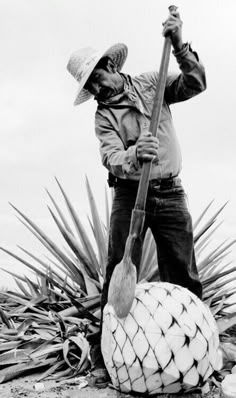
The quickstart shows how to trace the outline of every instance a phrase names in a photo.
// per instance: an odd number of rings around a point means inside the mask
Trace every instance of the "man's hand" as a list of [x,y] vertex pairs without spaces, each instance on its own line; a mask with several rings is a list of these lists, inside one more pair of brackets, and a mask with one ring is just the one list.
[[181,50],[183,45],[182,34],[182,21],[181,21],[179,13],[176,11],[171,11],[169,16],[165,22],[163,24],[163,35],[166,36],[170,35],[173,47],[176,52],[177,52]]
[[137,142],[137,158],[140,162],[147,161],[151,161],[158,157],[159,139],[158,141],[157,137],[152,136],[152,132],[143,132],[140,136]]

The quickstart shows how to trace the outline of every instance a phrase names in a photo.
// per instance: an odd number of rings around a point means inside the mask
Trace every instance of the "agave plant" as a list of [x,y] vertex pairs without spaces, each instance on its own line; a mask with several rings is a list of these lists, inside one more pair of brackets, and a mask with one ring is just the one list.
[[[0,248],[32,271],[33,278],[15,274],[7,270],[14,278],[18,288],[17,291],[2,292],[0,316],[2,320],[0,327],[1,354],[0,359],[0,382],[6,381],[30,369],[43,368],[42,377],[67,377],[82,373],[89,367],[87,333],[95,331],[99,324],[100,312],[100,296],[105,272],[109,225],[109,201],[105,191],[106,223],[100,217],[88,179],[85,180],[91,212],[89,222],[93,238],[90,238],[74,207],[57,179],[55,180],[64,199],[69,218],[47,190],[47,193],[53,207],[48,207],[51,215],[66,243],[63,248],[56,243],[37,225],[26,215],[12,205],[22,222],[48,251],[49,256],[43,258],[19,246],[24,255],[23,257],[4,248]],[[227,260],[230,248],[236,241],[227,241],[210,250],[209,247],[215,233],[220,225],[218,218],[225,204],[204,223],[204,218],[213,202],[211,202],[194,223],[195,248],[199,272],[204,287],[204,299],[219,322],[220,333],[222,333],[235,323],[235,315],[230,313],[232,304],[229,300],[235,293],[229,282],[235,278],[235,268]],[[139,276],[139,280],[151,281],[158,278],[155,244],[150,232],[148,232],[145,239]]]

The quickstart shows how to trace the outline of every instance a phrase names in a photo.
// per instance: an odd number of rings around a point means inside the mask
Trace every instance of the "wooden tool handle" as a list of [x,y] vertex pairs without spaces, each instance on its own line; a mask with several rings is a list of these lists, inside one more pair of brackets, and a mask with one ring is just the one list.
[[[149,131],[151,131],[153,135],[157,136],[157,130],[160,120],[161,111],[162,107],[166,82],[168,70],[169,61],[171,48],[171,40],[170,36],[166,36],[164,42],[162,53],[161,62],[159,70],[159,78],[154,99],[152,114],[150,126]],[[177,10],[177,6],[172,5],[168,7],[170,12]]]
[[[158,77],[158,82],[154,99],[151,121],[150,125],[149,130],[154,136],[157,136],[157,130],[159,125],[165,88],[167,76],[170,55],[171,47],[171,40],[170,36],[165,37]],[[146,161],[143,163],[142,170],[138,190],[135,204],[135,208],[143,210],[145,209],[146,200],[148,188],[148,184],[152,165],[152,161]],[[172,5],[169,7],[169,11],[176,11],[177,7]]]

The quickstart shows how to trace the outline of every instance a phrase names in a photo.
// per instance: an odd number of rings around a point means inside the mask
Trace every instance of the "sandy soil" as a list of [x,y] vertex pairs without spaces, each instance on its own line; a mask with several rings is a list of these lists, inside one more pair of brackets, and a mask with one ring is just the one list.
[[[71,381],[45,381],[37,383],[37,377],[35,375],[16,379],[7,383],[0,385],[0,398],[21,398],[25,397],[30,398],[99,398],[137,398],[136,395],[123,394],[111,388],[99,389],[87,386],[80,389],[81,384],[78,379]],[[209,392],[206,394],[193,394],[177,395],[171,394],[167,395],[162,394],[158,395],[158,398],[181,398],[181,396],[185,398],[199,398],[203,397],[208,398],[220,398],[220,393],[216,390],[214,394]]]
[[70,382],[66,383],[65,381],[61,382],[51,381],[46,381],[37,383],[37,379],[31,376],[26,378],[26,377],[17,379],[4,384],[0,385],[0,398],[21,398],[25,397],[30,398],[75,398],[117,398],[123,395],[110,388],[103,389],[101,390],[94,388],[86,386],[85,388],[80,389],[78,382],[74,383]]

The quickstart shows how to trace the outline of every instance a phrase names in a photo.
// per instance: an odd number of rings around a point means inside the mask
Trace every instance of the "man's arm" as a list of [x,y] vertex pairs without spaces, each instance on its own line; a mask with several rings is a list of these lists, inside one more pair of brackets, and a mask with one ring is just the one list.
[[165,93],[165,99],[169,104],[186,100],[200,93],[206,89],[206,79],[204,67],[199,60],[197,53],[193,52],[189,44],[183,44],[182,35],[182,22],[179,13],[176,11],[172,11],[170,15],[163,25],[163,35],[165,36],[170,35],[173,47],[173,51],[182,73],[177,76],[168,76]]
[[206,81],[205,70],[203,66],[199,60],[197,53],[193,52],[189,44],[185,44],[183,48],[180,53],[174,53],[182,73],[178,75],[169,75],[167,78],[165,93],[165,98],[166,102],[170,104],[187,100],[197,95],[202,92],[206,89]]
[[111,173],[117,177],[123,178],[127,178],[128,175],[135,173],[139,166],[136,154],[136,147],[137,146],[133,145],[126,149],[121,139],[115,131],[109,121],[105,118],[101,116],[96,115],[95,122],[95,127],[96,135],[100,142],[100,151],[102,163]]
[[100,142],[100,152],[102,160],[102,164],[114,175],[121,178],[129,178],[130,175],[133,175],[140,169],[142,161],[154,159],[157,155],[158,152],[159,142],[157,138],[152,136],[151,132],[143,132],[135,144],[126,148],[119,135],[113,128],[108,119],[97,113],[95,120],[95,127],[96,135]]

